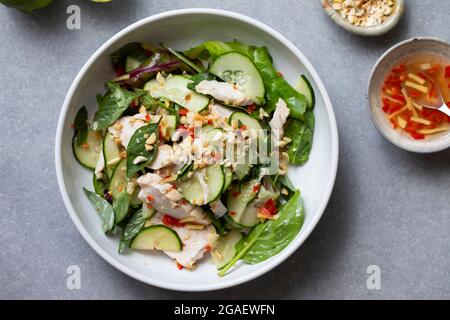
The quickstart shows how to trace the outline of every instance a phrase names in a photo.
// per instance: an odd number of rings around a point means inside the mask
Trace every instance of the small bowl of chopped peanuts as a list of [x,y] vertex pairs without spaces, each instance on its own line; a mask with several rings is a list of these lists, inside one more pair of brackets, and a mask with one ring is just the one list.
[[392,30],[398,23],[403,15],[405,4],[404,0],[320,0],[322,6],[327,13],[337,25],[352,33],[362,36],[380,36]]

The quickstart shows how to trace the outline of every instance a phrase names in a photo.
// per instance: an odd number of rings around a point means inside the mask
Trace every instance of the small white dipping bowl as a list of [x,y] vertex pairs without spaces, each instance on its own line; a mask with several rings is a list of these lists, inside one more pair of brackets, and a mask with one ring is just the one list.
[[[271,270],[295,252],[310,234],[318,222],[329,200],[335,181],[338,159],[338,134],[332,105],[322,82],[309,62],[295,46],[280,34],[262,23],[241,15],[224,11],[208,9],[188,9],[159,14],[142,20],[126,28],[114,36],[98,49],[86,63],[75,79],[66,97],[60,116],[57,130],[55,150],[56,168],[59,187],[65,204],[75,225],[86,240],[98,254],[118,269],[136,279],[152,285],[173,290],[190,291],[205,291],[229,287],[249,281]],[[92,118],[97,108],[96,94],[104,91],[104,81],[115,77],[109,59],[110,54],[125,44],[134,41],[157,44],[163,41],[178,50],[187,49],[208,40],[231,41],[237,39],[245,43],[268,46],[273,57],[277,68],[291,84],[295,84],[303,72],[311,81],[315,90],[317,103],[315,108],[316,126],[313,149],[308,163],[304,166],[290,168],[290,176],[294,184],[302,190],[302,195],[305,201],[306,217],[302,230],[288,247],[279,254],[264,262],[257,265],[241,264],[224,277],[218,277],[216,268],[206,259],[199,261],[197,269],[190,271],[179,271],[174,261],[162,253],[153,252],[147,254],[129,251],[122,256],[117,253],[118,237],[108,237],[103,234],[100,227],[100,218],[88,201],[82,191],[82,187],[92,190],[92,172],[81,167],[74,158],[71,147],[73,131],[70,127],[79,108],[86,105]]]
[[369,111],[374,124],[381,134],[388,140],[395,145],[408,151],[419,153],[431,153],[441,151],[450,147],[450,132],[446,132],[428,136],[423,140],[415,140],[409,134],[402,130],[395,130],[382,109],[382,89],[384,81],[394,67],[407,60],[419,56],[436,55],[450,61],[450,45],[442,40],[431,38],[424,37],[420,38],[415,38],[404,41],[392,47],[378,60],[371,73],[368,88]]
[[393,12],[382,24],[368,27],[363,27],[354,25],[351,23],[332,7],[329,0],[319,0],[321,4],[325,11],[336,24],[351,33],[362,36],[380,36],[385,34],[390,31],[398,24],[402,17],[405,9],[405,4],[404,0],[395,0],[395,4],[393,8]]

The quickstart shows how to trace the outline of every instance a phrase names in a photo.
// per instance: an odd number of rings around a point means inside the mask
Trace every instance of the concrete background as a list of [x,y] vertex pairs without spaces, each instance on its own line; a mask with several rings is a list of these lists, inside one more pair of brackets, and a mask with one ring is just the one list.
[[[391,45],[414,36],[434,36],[450,41],[449,15],[450,7],[447,0],[408,0],[406,14],[398,27],[386,36],[375,39],[355,37],[336,27],[323,11],[317,1],[296,0],[160,1],[116,0],[110,4],[97,5],[80,0],[58,0],[50,7],[28,16],[0,6],[0,179],[2,186],[0,190],[0,298],[103,299],[171,299],[180,298],[203,299],[249,298],[302,299],[351,299],[450,298],[450,150],[432,155],[418,155],[405,152],[391,145],[380,136],[371,123],[366,108],[365,90],[370,70],[378,57]],[[295,43],[311,61],[324,81],[335,107],[341,143],[339,172],[333,197],[319,225],[302,248],[278,268],[256,280],[238,287],[211,293],[188,294],[163,290],[140,283],[119,272],[98,256],[81,237],[67,214],[57,187],[54,165],[54,139],[59,111],[68,88],[83,64],[98,47],[118,31],[137,20],[163,11],[189,7],[209,7],[236,11],[260,20],[275,28]],[[71,31],[66,28],[66,7],[71,4],[79,4],[82,13],[81,30]],[[381,266],[382,290],[368,290],[366,286],[366,268],[371,265]],[[74,264],[80,266],[82,274],[82,290],[66,289],[67,267]]]

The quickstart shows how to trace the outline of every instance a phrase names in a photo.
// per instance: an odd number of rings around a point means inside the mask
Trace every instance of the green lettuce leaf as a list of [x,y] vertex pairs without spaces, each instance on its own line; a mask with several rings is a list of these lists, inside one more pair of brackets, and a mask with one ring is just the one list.
[[144,226],[147,220],[148,219],[143,216],[143,212],[142,210],[138,210],[130,217],[124,229],[123,230],[122,236],[119,245],[119,254],[123,253],[124,249],[128,246],[129,242],[141,231]]

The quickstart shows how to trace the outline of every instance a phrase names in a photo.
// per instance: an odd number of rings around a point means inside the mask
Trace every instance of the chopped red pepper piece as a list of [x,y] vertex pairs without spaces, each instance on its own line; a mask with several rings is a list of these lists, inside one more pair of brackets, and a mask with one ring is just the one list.
[[255,184],[253,187],[253,193],[255,193],[259,192],[260,188],[261,188],[261,184],[257,183],[259,184]]
[[265,209],[272,215],[276,215],[278,211],[277,209],[275,200],[271,198],[272,199],[267,200],[263,207]]
[[184,108],[180,108],[178,112],[180,116],[186,116],[189,111],[188,110]]
[[170,227],[184,227],[185,225],[185,224],[180,222],[180,220],[168,215],[164,215],[164,216],[162,220],[163,224]]
[[148,195],[147,197],[147,201],[150,202],[154,201],[154,197],[152,195]]
[[181,264],[177,263],[177,267],[180,271],[184,269],[184,268]]

